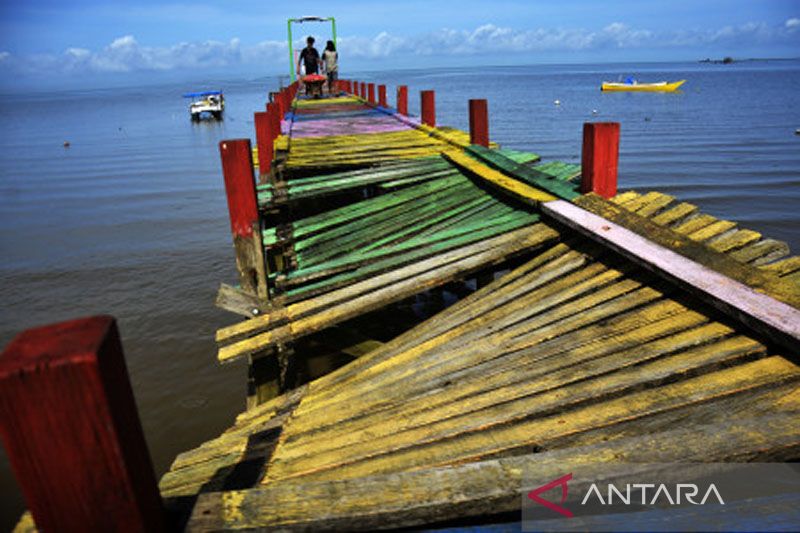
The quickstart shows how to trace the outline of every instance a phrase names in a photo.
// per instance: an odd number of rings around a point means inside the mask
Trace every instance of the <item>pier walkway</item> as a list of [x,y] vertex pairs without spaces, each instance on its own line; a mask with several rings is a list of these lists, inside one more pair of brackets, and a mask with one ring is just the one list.
[[[559,219],[554,201],[560,198],[605,218],[604,230],[629,229],[757,290],[780,308],[800,305],[800,257],[790,257],[787,246],[661,193],[623,192],[606,201],[595,195],[581,195],[571,180],[582,173],[576,165],[541,163],[536,155],[466,145],[466,134],[446,130],[443,143],[428,129],[403,129],[395,115],[352,97],[297,103],[276,145],[283,179],[259,186],[261,209],[369,186],[378,188],[374,196],[264,230],[264,244],[269,248],[281,234],[293,244],[288,271],[271,279],[274,311],[219,331],[220,360],[228,360],[295,339],[428,288],[517,256],[515,266],[492,282],[410,330],[334,372],[247,411],[222,436],[178,457],[159,485],[167,498],[197,497],[190,523],[202,529],[283,527],[319,530],[410,526],[519,511],[522,480],[531,470],[550,480],[568,472],[595,468],[598,461],[669,462],[767,461],[797,459],[800,442],[800,373],[797,341],[739,318],[718,301],[646,263]],[[409,142],[395,150],[391,135]],[[368,163],[373,149],[380,166]]]
[[[252,388],[266,375],[278,384],[249,396],[248,408],[222,435],[178,456],[158,486],[171,526],[195,531],[244,529],[365,530],[392,527],[454,527],[466,524],[519,524],[522,495],[539,485],[572,472],[593,480],[613,461],[660,466],[681,463],[797,461],[800,453],[800,260],[783,244],[660,192],[616,191],[619,124],[585,124],[582,165],[542,161],[534,154],[505,149],[489,143],[485,101],[470,101],[470,133],[436,126],[433,93],[423,91],[420,121],[407,116],[407,89],[399,87],[396,110],[388,107],[384,86],[341,81],[339,94],[317,100],[298,99],[296,84],[274,95],[265,113],[255,113],[256,149],[248,139],[222,141],[220,148],[240,284],[221,288],[216,304],[245,318],[218,331],[219,361],[249,360]],[[65,424],[59,417],[28,416],[34,402],[15,402],[31,387],[48,396],[46,406],[83,401],[71,363],[107,401],[92,401],[80,434],[65,447],[77,457],[96,446],[97,434],[128,447],[126,454],[96,453],[93,464],[107,461],[121,487],[150,488],[149,508],[132,509],[131,513],[161,520],[154,480],[148,480],[146,447],[120,435],[144,439],[137,422],[114,319],[100,317],[26,333],[10,347],[0,378],[8,389],[5,413],[17,425],[33,424],[36,446],[47,449],[50,425]],[[286,360],[311,356],[333,331],[378,310],[396,310],[398,302],[474,277],[481,279],[456,301],[399,329],[399,334],[352,349],[348,364],[290,390],[283,381]],[[58,471],[66,463],[53,454],[30,455],[21,439],[13,457],[31,472]],[[52,480],[32,476],[28,488],[40,497],[34,512],[56,524],[65,511],[50,507]],[[96,490],[111,509],[139,501],[120,490]],[[80,463],[64,477],[96,485]],[[17,530],[33,529],[31,515],[26,513]],[[51,373],[67,393],[45,386]],[[317,347],[291,350],[314,337]],[[67,511],[78,505],[61,496]],[[88,512],[99,524],[108,517]]]

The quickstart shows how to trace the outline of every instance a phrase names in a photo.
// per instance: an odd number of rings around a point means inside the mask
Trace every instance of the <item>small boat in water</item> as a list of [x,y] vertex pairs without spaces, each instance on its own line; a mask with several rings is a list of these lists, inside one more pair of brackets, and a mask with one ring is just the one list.
[[217,120],[221,120],[225,105],[223,91],[204,91],[184,94],[183,97],[193,99],[189,105],[189,110],[192,121],[199,121],[202,117],[203,113],[209,114]]
[[684,84],[686,80],[681,80],[673,82],[640,83],[634,80],[630,80],[623,82],[603,82],[601,86],[601,91],[649,91],[672,92],[677,90],[680,86]]

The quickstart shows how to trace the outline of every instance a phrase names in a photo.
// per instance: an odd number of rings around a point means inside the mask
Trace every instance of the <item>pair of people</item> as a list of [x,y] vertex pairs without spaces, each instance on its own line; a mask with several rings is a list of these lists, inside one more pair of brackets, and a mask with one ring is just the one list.
[[333,90],[333,86],[338,77],[338,56],[333,41],[327,41],[326,47],[321,57],[314,45],[315,39],[310,36],[307,39],[307,46],[302,51],[300,55],[297,67],[299,73],[301,64],[305,65],[305,75],[318,74],[320,67],[324,67],[327,77],[329,93]]

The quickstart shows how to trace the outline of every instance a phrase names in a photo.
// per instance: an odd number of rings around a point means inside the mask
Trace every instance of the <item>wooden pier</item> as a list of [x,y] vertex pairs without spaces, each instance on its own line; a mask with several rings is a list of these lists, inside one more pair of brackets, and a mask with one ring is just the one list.
[[[800,453],[800,263],[785,244],[701,212],[698,207],[657,192],[617,192],[616,176],[619,124],[589,124],[585,127],[582,165],[540,161],[538,155],[500,148],[489,141],[486,101],[469,103],[470,133],[436,126],[434,93],[421,93],[421,120],[407,116],[408,88],[398,86],[395,108],[388,107],[386,86],[340,80],[338,93],[321,99],[300,98],[295,84],[274,95],[265,112],[256,113],[256,150],[247,139],[223,141],[220,145],[240,286],[221,288],[217,303],[244,319],[217,332],[220,362],[247,357],[251,368],[249,407],[223,435],[179,456],[158,486],[175,525],[193,530],[280,528],[303,530],[353,530],[451,524],[455,520],[518,521],[525,472],[535,471],[547,479],[613,461],[654,463],[798,460]],[[287,361],[305,358],[308,339],[324,342],[326,332],[351,329],[354,319],[469,278],[478,278],[477,289],[390,339],[349,346],[352,362],[295,389],[286,381]]]

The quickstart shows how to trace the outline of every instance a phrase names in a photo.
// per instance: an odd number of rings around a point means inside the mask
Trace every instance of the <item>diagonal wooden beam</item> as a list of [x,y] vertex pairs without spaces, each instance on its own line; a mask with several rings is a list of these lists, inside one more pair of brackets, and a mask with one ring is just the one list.
[[725,256],[670,229],[657,224],[591,194],[572,203],[561,200],[541,204],[542,213],[618,252],[627,258],[706,301],[722,312],[765,336],[796,354],[800,352],[800,293],[798,285]]

